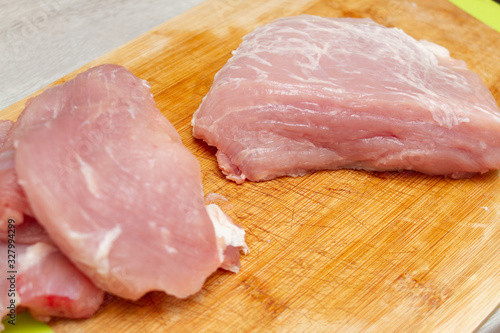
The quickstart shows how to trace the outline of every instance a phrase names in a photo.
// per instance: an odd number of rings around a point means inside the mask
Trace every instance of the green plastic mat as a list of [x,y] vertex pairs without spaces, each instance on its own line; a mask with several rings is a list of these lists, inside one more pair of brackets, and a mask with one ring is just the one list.
[[454,4],[474,17],[500,32],[500,1],[495,0],[449,0]]
[[26,312],[21,314],[16,315],[15,321],[15,325],[8,323],[9,317],[5,318],[2,323],[5,329],[2,333],[54,333],[53,331],[47,324],[37,321],[30,316],[29,313]]

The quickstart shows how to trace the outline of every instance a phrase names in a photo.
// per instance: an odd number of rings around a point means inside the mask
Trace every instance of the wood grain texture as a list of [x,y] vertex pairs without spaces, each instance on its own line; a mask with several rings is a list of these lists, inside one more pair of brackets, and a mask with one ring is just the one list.
[[[357,171],[325,171],[298,178],[285,177],[266,182],[237,185],[225,179],[217,167],[214,149],[191,136],[191,117],[210,87],[215,73],[222,67],[245,34],[275,18],[305,13],[323,16],[370,17],[383,25],[400,28],[417,39],[426,39],[447,47],[454,57],[465,60],[471,69],[479,73],[496,98],[500,102],[500,35],[445,0],[424,1],[362,0],[345,2],[324,0],[293,1],[281,0],[266,1],[208,0],[199,6],[113,51],[57,82],[64,82],[89,67],[108,62],[123,65],[140,77],[149,81],[158,107],[180,133],[184,143],[197,157],[201,165],[205,193],[215,192],[229,198],[223,207],[234,220],[246,229],[250,253],[242,258],[242,271],[237,275],[219,270],[209,278],[202,291],[188,299],[180,300],[156,292],[150,293],[135,303],[109,296],[101,310],[92,319],[77,321],[54,319],[50,324],[55,332],[306,332],[471,332],[481,325],[500,303],[500,261],[496,258],[500,248],[500,179],[497,171],[464,180],[453,180],[410,172],[380,173]],[[15,119],[22,109],[23,100],[2,111],[2,118]]]

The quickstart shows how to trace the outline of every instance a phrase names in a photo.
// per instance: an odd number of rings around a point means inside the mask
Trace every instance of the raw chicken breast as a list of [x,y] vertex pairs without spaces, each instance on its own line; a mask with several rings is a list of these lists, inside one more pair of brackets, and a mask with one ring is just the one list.
[[225,250],[232,242],[222,244],[216,236],[213,223],[219,223],[210,218],[203,200],[200,167],[196,159],[183,145],[177,132],[156,107],[147,82],[138,78],[120,65],[103,65],[88,70],[62,85],[51,88],[32,100],[20,116],[12,133],[15,149],[15,169],[35,216],[54,242],[69,259],[98,286],[109,292],[122,297],[135,300],[151,290],[160,290],[178,297],[186,297],[200,290],[206,278],[227,260],[223,256]]
[[[53,316],[72,318],[87,318],[93,315],[99,308],[103,301],[104,292],[98,288],[84,275],[55,247],[46,243],[40,242],[33,245],[21,245],[17,244],[13,250],[15,254],[15,274],[6,272],[7,276],[0,280],[0,290],[7,291],[2,296],[2,317],[11,312],[7,307],[11,304],[10,300],[15,299],[16,310],[28,309],[33,317],[39,320],[47,321]],[[1,260],[7,264],[7,243],[0,242]],[[9,291],[11,282],[8,278],[12,276],[16,277],[15,288]]]
[[12,142],[9,138],[10,129],[12,128],[13,122],[9,120],[2,120],[0,123],[0,234],[7,231],[8,223],[8,219],[14,219],[17,225],[21,224],[24,219],[24,214],[31,214],[27,200],[23,191],[17,182],[17,177],[14,166],[14,149]]
[[445,48],[426,41],[417,41],[399,29],[383,27],[369,19],[325,18],[305,15],[278,19],[245,36],[242,43],[224,67],[217,73],[212,87],[193,117],[194,136],[218,148],[217,156],[219,165],[226,177],[240,184],[246,179],[254,181],[266,180],[285,175],[301,175],[314,170],[348,168],[383,171],[409,169],[432,175],[447,175],[453,177],[464,177],[500,168],[500,114],[495,100],[478,75],[468,70],[464,62],[453,59]]

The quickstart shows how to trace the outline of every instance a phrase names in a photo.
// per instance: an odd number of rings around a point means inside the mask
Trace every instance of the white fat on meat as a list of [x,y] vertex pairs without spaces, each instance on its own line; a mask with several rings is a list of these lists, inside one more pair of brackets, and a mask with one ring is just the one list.
[[122,232],[120,225],[116,225],[111,229],[105,232],[83,233],[72,231],[67,232],[72,242],[85,244],[97,239],[97,250],[94,256],[84,263],[88,266],[95,267],[95,268],[99,275],[105,276],[109,274],[109,255],[112,248],[113,244]]
[[33,266],[37,265],[42,261],[49,255],[54,252],[58,251],[58,249],[52,245],[47,243],[39,242],[31,246],[27,247],[26,251],[19,256],[20,261],[22,265],[23,270],[27,270]]
[[236,225],[228,215],[222,211],[218,205],[214,204],[208,204],[206,209],[214,227],[216,236],[218,241],[219,253],[219,257],[223,267],[228,270],[238,273],[239,271],[239,264],[233,264],[232,261],[231,254],[225,253],[225,252],[228,247],[232,247],[246,254],[248,253],[248,247],[245,242],[245,233],[244,229]]
[[81,157],[78,154],[76,157],[78,162],[80,165],[80,170],[82,173],[84,177],[87,186],[89,190],[92,194],[98,198],[100,197],[99,190],[96,179],[93,173],[93,168],[83,161]]
[[95,261],[99,263],[98,269],[99,274],[106,275],[109,271],[109,254],[112,248],[114,242],[115,242],[122,232],[120,225],[116,225],[114,228],[105,233],[103,240],[99,244],[97,251],[95,255]]

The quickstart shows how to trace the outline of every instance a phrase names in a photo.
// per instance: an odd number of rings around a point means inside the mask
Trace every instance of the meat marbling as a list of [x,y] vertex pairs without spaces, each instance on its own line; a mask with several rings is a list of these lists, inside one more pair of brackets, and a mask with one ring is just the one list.
[[[244,230],[224,223],[231,219],[221,211],[210,215],[203,201],[200,167],[196,159],[183,145],[177,132],[156,107],[147,82],[138,78],[120,65],[103,65],[88,70],[62,85],[50,88],[32,100],[19,117],[11,134],[15,151],[15,171],[35,216],[54,242],[68,258],[98,286],[111,293],[129,299],[137,299],[150,290],[160,290],[178,297],[186,297],[200,290],[206,278],[220,266],[237,271],[239,263],[239,253],[232,251],[224,258],[224,253],[232,247],[244,250]],[[216,235],[213,223],[218,224],[217,218],[223,218],[222,235]]]
[[424,40],[418,41],[396,28],[387,28],[368,19],[328,18],[304,15],[278,19],[248,34],[224,67],[216,74],[213,85],[192,119],[194,136],[217,148],[218,163],[226,177],[236,182],[266,180],[285,175],[301,175],[315,170],[347,168],[384,171],[408,169],[432,175],[446,175],[457,178],[500,168],[500,114],[495,99],[477,74],[467,69],[463,61],[453,59],[445,48]]

